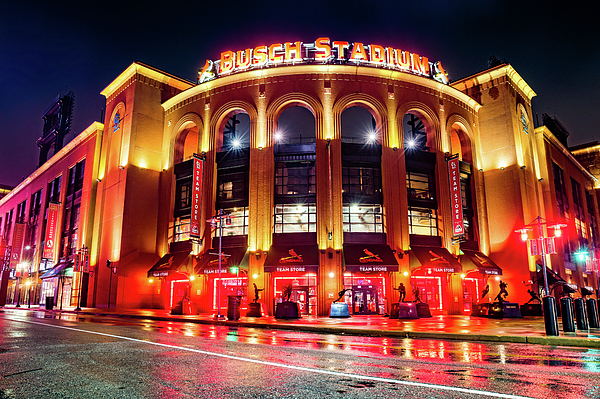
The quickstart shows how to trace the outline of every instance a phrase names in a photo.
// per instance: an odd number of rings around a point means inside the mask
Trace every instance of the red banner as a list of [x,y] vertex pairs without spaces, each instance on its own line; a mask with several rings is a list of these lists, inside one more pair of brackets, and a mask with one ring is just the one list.
[[21,261],[21,255],[24,237],[25,224],[20,223],[16,223],[14,229],[14,233],[12,249],[10,264],[9,268],[15,268],[17,264]]
[[3,265],[4,256],[6,255],[6,243],[2,237],[0,237],[0,271]]
[[191,215],[190,236],[196,238],[200,237],[201,204],[202,177],[203,167],[203,161],[195,155],[193,159],[192,189],[191,210]]
[[44,248],[42,257],[49,259],[54,259],[55,240],[58,214],[59,210],[59,204],[54,203],[50,203],[48,208],[48,212],[46,228],[46,232]]
[[451,196],[453,237],[464,235],[464,226],[462,202],[459,159],[455,158],[448,161],[448,165],[450,188]]
[[15,273],[15,277],[19,278],[20,277],[26,278],[29,277],[29,268],[30,266],[24,263],[18,263],[16,266]]
[[73,272],[80,272],[89,273],[89,255],[85,254],[78,253],[75,255],[74,268]]

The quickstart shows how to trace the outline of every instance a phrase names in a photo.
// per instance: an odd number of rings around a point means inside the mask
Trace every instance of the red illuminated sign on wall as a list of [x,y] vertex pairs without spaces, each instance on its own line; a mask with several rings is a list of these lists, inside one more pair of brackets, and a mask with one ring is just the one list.
[[192,201],[191,202],[191,217],[190,236],[196,238],[200,238],[201,202],[202,179],[203,161],[198,157],[194,155],[193,162]]
[[451,198],[452,216],[453,236],[461,236],[465,234],[464,226],[462,202],[459,161],[458,157],[453,159],[448,160],[448,166]]
[[9,268],[15,268],[18,263],[20,262],[21,258],[21,254],[23,243],[24,237],[24,233],[25,225],[21,223],[15,223],[14,234],[12,249],[10,264]]
[[54,203],[50,203],[49,206],[48,211],[45,240],[43,253],[42,257],[50,259],[54,258],[55,241],[57,222],[59,208],[59,204]]
[[345,41],[332,41],[327,37],[321,37],[312,43],[305,43],[298,41],[272,44],[268,46],[262,45],[237,51],[227,50],[221,54],[220,60],[216,61],[207,60],[204,66],[199,72],[198,83],[203,83],[222,76],[255,68],[270,67],[284,65],[294,65],[304,63],[337,64],[344,64],[377,67],[411,73],[432,78],[441,83],[448,84],[447,74],[439,61],[434,63],[429,62],[428,58],[396,48],[357,42],[352,43]]

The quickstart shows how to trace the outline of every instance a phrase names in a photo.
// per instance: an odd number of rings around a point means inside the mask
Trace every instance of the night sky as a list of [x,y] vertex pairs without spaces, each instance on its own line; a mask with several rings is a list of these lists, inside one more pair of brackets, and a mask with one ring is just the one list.
[[36,141],[42,134],[42,115],[58,94],[75,93],[75,104],[70,139],[95,121],[100,120],[105,98],[98,93],[132,63],[138,60],[193,82],[206,59],[218,60],[223,50],[238,50],[263,44],[291,41],[313,42],[318,37],[396,47],[428,57],[430,61],[441,61],[451,80],[457,80],[485,69],[491,55],[509,62],[539,96],[533,98],[534,113],[556,116],[570,133],[569,146],[600,140],[595,122],[600,104],[598,97],[600,86],[596,68],[600,63],[600,35],[591,9],[563,6],[574,2],[484,1],[480,0],[452,1],[345,1],[310,0],[299,2],[203,1],[158,3],[61,1],[59,5],[21,1],[3,4],[0,14],[0,184],[16,185],[35,170],[39,155]]

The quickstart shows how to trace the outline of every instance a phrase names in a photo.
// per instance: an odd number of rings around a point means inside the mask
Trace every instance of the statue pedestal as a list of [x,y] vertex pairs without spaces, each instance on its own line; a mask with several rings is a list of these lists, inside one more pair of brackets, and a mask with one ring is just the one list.
[[430,309],[429,304],[425,303],[416,303],[416,307],[418,316],[421,318],[427,318],[432,317],[430,311]]
[[473,304],[472,307],[471,316],[480,317],[487,317],[489,314],[490,309],[492,304],[488,303],[482,303],[480,304]]
[[287,302],[276,303],[275,318],[277,319],[295,319],[300,318],[298,304],[290,301],[285,301]]
[[522,318],[518,303],[501,302],[503,303],[496,302],[492,304],[488,317],[493,318]]
[[524,316],[543,316],[542,305],[541,303],[531,303],[529,304],[524,304],[520,306],[520,311],[523,317]]
[[419,317],[416,304],[414,303],[398,303],[398,318],[401,319],[418,319]]
[[337,303],[335,302],[331,304],[330,314],[329,317],[332,318],[346,318],[350,317],[349,309],[348,304],[344,303]]
[[246,315],[246,317],[260,317],[262,316],[261,305],[260,303],[249,303],[248,306],[248,311]]

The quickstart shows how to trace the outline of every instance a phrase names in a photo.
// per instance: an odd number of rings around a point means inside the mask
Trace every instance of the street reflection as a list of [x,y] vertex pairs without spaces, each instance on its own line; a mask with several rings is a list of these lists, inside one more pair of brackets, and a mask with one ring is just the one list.
[[395,357],[407,360],[424,360],[440,363],[452,363],[475,364],[489,363],[506,365],[517,364],[521,365],[562,367],[566,370],[584,370],[596,373],[600,372],[600,350],[569,348],[556,348],[544,346],[517,344],[488,344],[468,342],[424,340],[405,338],[390,338],[338,335],[324,335],[282,330],[269,330],[263,329],[162,321],[127,319],[65,313],[50,313],[42,311],[19,312],[14,315],[26,315],[41,318],[50,318],[72,322],[80,322],[119,326],[136,326],[144,331],[208,339],[284,348],[291,347],[311,350],[321,349],[334,353],[346,353],[361,356],[372,356]]

